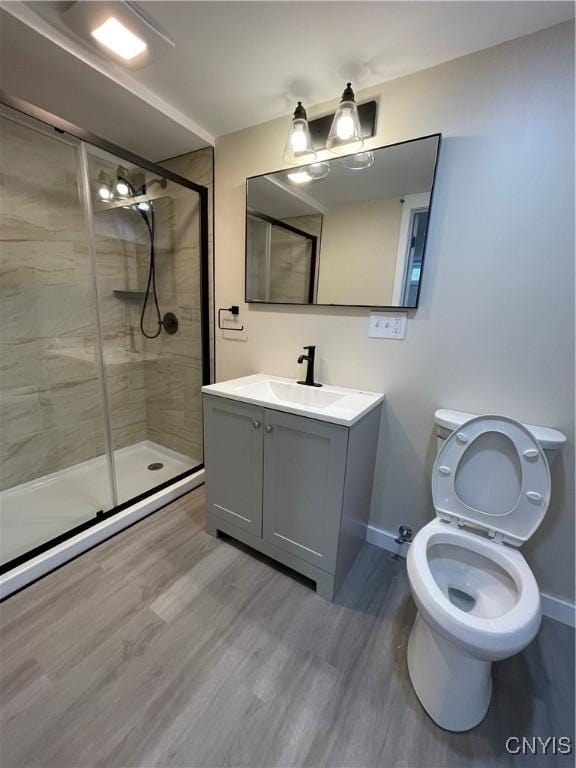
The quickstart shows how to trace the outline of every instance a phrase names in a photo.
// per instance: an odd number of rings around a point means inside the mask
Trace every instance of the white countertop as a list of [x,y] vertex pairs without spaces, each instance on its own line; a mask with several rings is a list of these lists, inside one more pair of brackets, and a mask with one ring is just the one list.
[[248,376],[208,385],[202,387],[202,392],[208,394],[248,403],[349,427],[355,423],[384,400],[385,394],[326,385],[318,388],[297,384],[296,380],[259,373]]

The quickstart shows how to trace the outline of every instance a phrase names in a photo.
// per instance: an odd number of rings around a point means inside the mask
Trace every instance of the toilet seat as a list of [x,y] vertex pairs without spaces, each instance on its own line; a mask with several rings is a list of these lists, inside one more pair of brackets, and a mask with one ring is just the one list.
[[[500,416],[480,416],[472,419],[457,429],[447,438],[436,459],[432,475],[432,494],[437,516],[456,525],[484,531],[494,541],[519,546],[531,536],[540,524],[548,508],[551,482],[548,463],[540,444],[524,426],[508,418]],[[510,498],[517,486],[517,497],[510,505]]]
[[[541,620],[540,595],[537,583],[528,564],[520,552],[513,548],[496,545],[488,539],[471,532],[449,525],[438,518],[421,529],[410,546],[407,559],[407,567],[410,584],[419,611],[434,630],[451,641],[457,641],[469,654],[494,660],[508,657],[527,645],[537,633]],[[437,543],[474,552],[502,569],[513,581],[517,592],[515,601],[510,609],[495,617],[487,618],[475,616],[460,609],[447,598],[438,585],[430,566],[429,555],[431,548]]]

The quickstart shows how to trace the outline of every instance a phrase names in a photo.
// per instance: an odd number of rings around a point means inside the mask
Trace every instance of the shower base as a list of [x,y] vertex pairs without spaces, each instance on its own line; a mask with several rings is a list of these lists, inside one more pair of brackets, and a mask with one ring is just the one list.
[[[94,518],[99,510],[108,510],[112,506],[106,456],[99,456],[93,459],[10,489],[0,493],[0,555],[3,564]],[[126,502],[199,465],[202,461],[171,450],[151,441],[143,441],[136,444],[114,451],[114,458],[119,504]],[[147,469],[158,464],[163,466],[158,469]]]

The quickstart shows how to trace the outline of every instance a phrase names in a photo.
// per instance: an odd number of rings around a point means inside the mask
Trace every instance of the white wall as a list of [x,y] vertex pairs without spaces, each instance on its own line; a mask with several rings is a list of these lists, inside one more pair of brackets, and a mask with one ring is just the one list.
[[[410,319],[405,342],[367,339],[367,313],[357,310],[248,307],[244,304],[244,177],[280,169],[288,117],[223,137],[216,146],[216,307],[239,303],[247,334],[225,334],[217,339],[217,376],[219,380],[258,371],[297,376],[296,358],[303,344],[318,344],[320,381],[384,391],[388,397],[381,434],[371,523],[392,531],[405,522],[419,528],[431,518],[430,473],[434,451],[433,412],[438,407],[507,414],[518,419],[559,428],[571,437],[569,445],[553,466],[553,499],[546,519],[525,550],[543,591],[572,600],[574,579],[574,305],[573,250],[574,219],[573,25],[564,24],[362,92],[360,98],[379,97],[379,124],[374,146],[441,131],[443,139],[419,308]],[[311,117],[328,111],[332,104],[309,110]]]
[[323,216],[320,252],[320,267],[317,303],[368,305],[391,305],[402,210],[401,198],[385,198],[330,207]]

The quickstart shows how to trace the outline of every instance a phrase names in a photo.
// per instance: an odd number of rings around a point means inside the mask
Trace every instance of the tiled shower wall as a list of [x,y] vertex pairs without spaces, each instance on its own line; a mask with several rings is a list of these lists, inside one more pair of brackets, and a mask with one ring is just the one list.
[[214,150],[211,146],[194,152],[189,153],[164,161],[161,165],[187,179],[207,188],[208,192],[208,281],[209,285],[208,296],[209,331],[210,343],[209,355],[210,363],[210,380],[215,381],[214,340],[215,336],[214,321],[214,253],[213,235],[214,229],[213,223],[214,181]]
[[[161,445],[196,459],[198,463],[202,461],[202,432],[201,409],[202,362],[201,315],[200,308],[199,197],[185,188],[172,189],[172,196],[155,201],[157,235],[156,240],[156,275],[160,307],[163,314],[169,311],[175,313],[179,323],[178,331],[172,336],[164,332],[154,339],[143,339],[146,419],[148,428],[148,438]],[[141,274],[141,281],[145,284],[146,274]],[[147,317],[154,317],[150,311]]]
[[[201,385],[202,369],[200,310],[199,197],[182,187],[172,198],[172,207],[157,206],[158,231],[171,238],[173,242],[165,243],[158,239],[157,273],[162,312],[173,311],[181,322],[179,332],[174,336],[162,335],[160,345],[154,343],[159,340],[145,340],[146,356],[146,403],[150,438],[164,446],[187,454],[201,461],[203,456]],[[212,272],[212,231],[213,149],[207,148],[165,161],[163,166],[196,183],[208,187],[208,249],[210,338],[213,339]],[[213,371],[213,347],[210,343],[210,364]]]
[[[93,458],[104,453],[104,415],[96,353],[96,309],[82,207],[79,200],[75,149],[63,141],[3,119],[3,170],[1,182],[0,343],[0,489],[9,488]],[[177,335],[145,340],[139,332],[140,302],[118,299],[113,290],[145,287],[148,259],[147,231],[134,212],[121,208],[95,214],[94,223],[101,324],[114,448],[119,448],[147,439],[202,460],[200,308],[198,286],[199,274],[198,195],[171,183],[164,198],[154,203],[157,213],[157,275],[162,312],[173,311],[181,322]],[[195,152],[185,162],[193,168]],[[207,156],[197,160],[202,167],[207,166]]]
[[43,134],[2,117],[2,172],[0,187],[0,489],[11,487],[94,457],[104,451],[103,416],[95,344],[95,307],[88,249],[86,245],[84,215],[78,195],[76,150],[63,140]]
[[97,208],[93,218],[99,305],[103,352],[113,448],[123,448],[148,438],[144,368],[144,341],[139,328],[141,300],[124,300],[113,294],[115,290],[136,290],[142,286],[141,274],[148,259],[149,248],[146,229],[138,213],[121,207],[102,209]]

